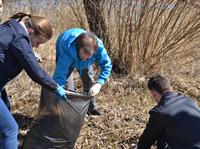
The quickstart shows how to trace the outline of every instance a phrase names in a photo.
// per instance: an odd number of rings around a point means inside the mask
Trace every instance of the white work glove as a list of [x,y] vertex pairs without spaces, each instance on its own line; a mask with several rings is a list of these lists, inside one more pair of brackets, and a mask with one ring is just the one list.
[[38,53],[34,52],[34,54],[38,62],[41,63],[43,61],[41,55]]
[[137,145],[132,149],[138,149]]
[[91,87],[88,94],[91,96],[93,96],[97,95],[100,91],[102,85],[99,83],[97,83]]
[[132,148],[134,149],[138,149],[137,145],[136,147]]

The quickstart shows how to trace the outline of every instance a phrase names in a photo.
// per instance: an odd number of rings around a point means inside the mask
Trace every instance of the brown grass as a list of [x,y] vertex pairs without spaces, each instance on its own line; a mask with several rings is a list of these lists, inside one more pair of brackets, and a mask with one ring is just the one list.
[[[132,76],[132,79],[122,78],[113,74],[108,83],[103,87],[102,91],[97,97],[98,106],[103,114],[99,117],[87,116],[79,137],[75,147],[77,149],[97,148],[114,149],[125,149],[130,147],[136,143],[139,136],[144,128],[148,118],[148,112],[154,104],[150,99],[144,82],[140,82],[136,74],[142,75],[154,72],[161,72],[169,75],[173,83],[175,89],[191,96],[199,102],[200,93],[199,80],[199,56],[198,52],[199,44],[199,15],[199,10],[189,8],[183,4],[181,5],[175,0],[176,7],[172,10],[164,9],[156,9],[152,8],[139,9],[135,7],[122,8],[122,4],[128,6],[133,2],[132,0],[122,1],[123,0],[111,1],[104,0],[102,5],[108,4],[104,11],[106,18],[112,45],[112,53],[111,58],[120,68],[120,72],[126,72]],[[76,6],[74,2],[69,6],[62,5],[57,9],[49,11],[42,10],[33,13],[45,15],[52,23],[54,28],[54,38],[46,44],[41,46],[37,51],[41,54],[44,59],[42,66],[51,76],[55,67],[55,42],[59,32],[72,27],[88,26],[82,10],[83,6],[81,1],[77,1]],[[8,93],[12,96],[11,104],[13,113],[17,113],[30,117],[34,117],[37,113],[41,87],[35,83],[23,72],[16,78],[8,84],[7,89]],[[11,5],[6,5],[7,8],[2,19],[7,20],[10,15],[14,13]],[[20,129],[21,134],[26,133],[27,125],[24,129]],[[136,2],[142,2],[147,3],[151,1],[146,0],[140,1],[136,0]],[[23,10],[29,11],[29,8],[23,8]],[[151,2],[160,2],[154,0]],[[137,12],[138,16],[133,14]],[[165,2],[173,2],[168,0]]]

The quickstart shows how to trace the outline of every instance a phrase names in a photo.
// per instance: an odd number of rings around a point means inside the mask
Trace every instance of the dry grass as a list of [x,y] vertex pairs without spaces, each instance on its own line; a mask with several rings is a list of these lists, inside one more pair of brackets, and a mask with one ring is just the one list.
[[120,66],[121,71],[125,71],[132,77],[143,74],[150,74],[155,71],[161,71],[161,69],[165,69],[177,61],[181,63],[186,63],[191,60],[195,58],[199,57],[198,52],[199,31],[200,23],[197,17],[199,13],[199,9],[194,8],[189,6],[185,3],[181,1],[168,0],[164,1],[160,0],[138,0],[134,1],[128,0],[126,1],[119,1],[111,3],[111,11],[113,13],[109,22],[108,21],[109,26],[116,26],[111,28],[111,36],[113,49],[113,59],[115,63]]
[[[155,9],[147,10],[139,10],[134,7],[131,9],[123,9],[119,12],[120,5],[113,2],[119,2],[129,4],[132,0],[123,1],[118,0],[116,1],[110,1],[110,7],[106,7],[108,28],[110,33],[113,49],[112,60],[116,59],[120,62],[119,65],[126,70],[123,72],[131,71],[131,65],[133,69],[132,74],[133,76],[140,71],[144,72],[147,70],[150,72],[158,71],[169,75],[173,81],[173,85],[176,90],[186,93],[193,97],[198,101],[200,97],[199,76],[199,54],[197,53],[199,46],[199,38],[196,38],[200,34],[196,34],[196,30],[189,30],[185,25],[188,36],[184,36],[184,27],[179,29],[178,27],[181,21],[185,21],[189,23],[190,19],[184,20],[190,16],[195,16],[195,13],[179,13],[185,6],[176,7],[174,11],[163,12]],[[144,82],[137,81],[137,78],[129,80],[113,75],[107,84],[103,87],[102,91],[97,97],[98,106],[103,113],[100,117],[87,116],[79,137],[75,147],[77,149],[85,149],[89,148],[96,149],[125,149],[130,147],[136,143],[139,136],[144,128],[148,118],[148,112],[154,104],[150,99]],[[53,39],[46,44],[41,46],[38,51],[44,59],[42,66],[49,74],[53,73],[55,66],[55,42],[58,32],[71,27],[86,26],[85,17],[82,13],[82,7],[80,2],[77,6],[72,3],[70,7],[61,6],[59,9],[48,11],[42,10],[38,13],[47,16],[53,23],[55,33]],[[18,113],[29,117],[33,117],[37,114],[40,92],[40,86],[30,80],[24,72],[7,85],[7,91],[12,97],[11,105],[13,113]],[[139,19],[130,13],[136,11],[142,16],[140,25],[135,22],[131,22],[131,17],[133,17],[133,21]],[[4,16],[5,21],[13,12],[9,7]],[[194,25],[199,33],[199,21],[192,17]],[[160,60],[157,66],[149,68],[150,64],[154,63],[156,59]],[[156,22],[156,17],[148,17],[148,15],[160,14],[159,21]],[[181,20],[174,21],[179,18],[178,15],[184,15]],[[194,34],[195,40],[189,41],[190,37]],[[176,27],[177,31],[170,27],[173,23]],[[173,20],[169,15],[175,13]],[[25,130],[27,130],[27,121],[25,121]],[[159,29],[164,24],[166,28]],[[168,67],[163,67],[165,61]],[[164,53],[165,59],[160,58]],[[21,134],[26,133],[20,129]],[[167,27],[167,22],[172,24]],[[117,20],[111,20],[114,16]],[[178,40],[180,44],[174,44]],[[71,9],[76,7],[76,11]],[[192,23],[188,27],[192,28]],[[183,40],[178,39],[183,36]],[[187,41],[183,45],[182,41]],[[184,12],[189,11],[186,8]],[[176,39],[174,35],[179,36]],[[148,59],[152,56],[154,59]],[[159,2],[155,0],[151,2]],[[142,11],[144,11],[144,15],[142,15]],[[157,27],[160,27],[156,32]],[[151,26],[155,24],[158,26]],[[148,2],[148,0],[142,2]],[[107,4],[104,0],[104,4]]]
[[[96,149],[126,149],[134,145],[145,127],[146,123],[148,119],[148,112],[155,104],[150,98],[146,88],[145,83],[135,80],[127,80],[124,78],[112,77],[109,81],[103,88],[101,93],[97,96],[97,100],[98,106],[103,114],[100,116],[86,116],[85,121],[78,139],[75,146],[75,149],[85,149],[89,148]],[[34,86],[34,92],[30,92],[25,96],[20,99],[13,98],[12,103],[12,111],[31,117],[33,117],[37,114],[38,107],[40,88],[33,84],[30,86]],[[186,76],[179,75],[171,77],[172,82],[175,89],[191,96],[196,100],[199,101],[200,94],[199,81],[198,83],[199,78],[198,77],[191,79]],[[27,126],[20,130],[21,134],[26,134]],[[25,121],[23,125],[31,125],[26,121]],[[20,95],[18,90],[17,98],[19,94]]]
[[103,111],[103,115],[99,117],[87,117],[79,138],[77,142],[76,148],[111,148],[109,149],[118,148],[127,148],[135,144],[139,134],[141,133],[144,127],[147,118],[148,117],[144,115],[147,114],[150,107],[148,98],[146,93],[137,96],[142,90],[145,91],[144,87],[135,88],[134,85],[127,82],[123,82],[123,79],[116,79],[110,81],[109,85],[105,86],[101,94],[97,97],[100,108],[101,106],[101,111]]
[[[148,99],[148,95],[144,84],[134,80],[128,81],[124,78],[115,77],[111,77],[109,81],[103,88],[101,93],[97,96],[97,100],[98,106],[103,114],[102,116],[98,117],[91,116],[87,116],[79,137],[76,144],[75,148],[79,149],[94,148],[113,148],[127,148],[135,144],[137,140],[139,135],[142,131],[148,118],[148,111],[152,105],[151,100]],[[40,93],[40,86],[35,83],[29,78],[25,72],[22,72],[18,77],[8,84],[7,89],[8,93],[13,96],[12,97],[11,105],[13,114],[16,115],[16,113],[21,116],[17,118],[21,126],[19,139],[21,135],[25,135],[27,131],[30,126],[30,122],[28,118],[32,118],[36,116],[38,110]],[[55,39],[53,39],[46,44],[41,46],[40,50],[37,50],[46,60],[43,61],[42,66],[51,75],[53,71],[55,66],[54,60],[55,58],[54,54],[55,50],[54,48]]]

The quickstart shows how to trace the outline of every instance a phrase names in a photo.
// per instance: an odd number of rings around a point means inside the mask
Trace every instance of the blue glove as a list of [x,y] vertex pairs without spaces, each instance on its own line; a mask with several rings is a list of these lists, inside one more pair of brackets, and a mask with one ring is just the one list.
[[67,99],[66,95],[66,91],[65,90],[62,86],[58,85],[55,92],[56,92],[57,95],[65,98],[66,99]]

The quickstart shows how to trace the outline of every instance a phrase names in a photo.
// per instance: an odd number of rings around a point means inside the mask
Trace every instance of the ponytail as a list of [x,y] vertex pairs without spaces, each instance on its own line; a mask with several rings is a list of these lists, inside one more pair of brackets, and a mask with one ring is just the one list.
[[49,40],[50,38],[51,40],[52,34],[52,28],[49,22],[44,18],[40,16],[33,16],[30,14],[28,14],[20,12],[21,13],[18,13],[10,17],[10,19],[14,19],[18,21],[18,22],[23,21],[26,27],[29,28],[33,29],[36,35],[44,37],[44,38]]
[[10,17],[10,19],[14,19],[18,21],[19,22],[25,17],[31,18],[31,15],[29,14],[24,13],[20,12],[21,13],[18,13]]

